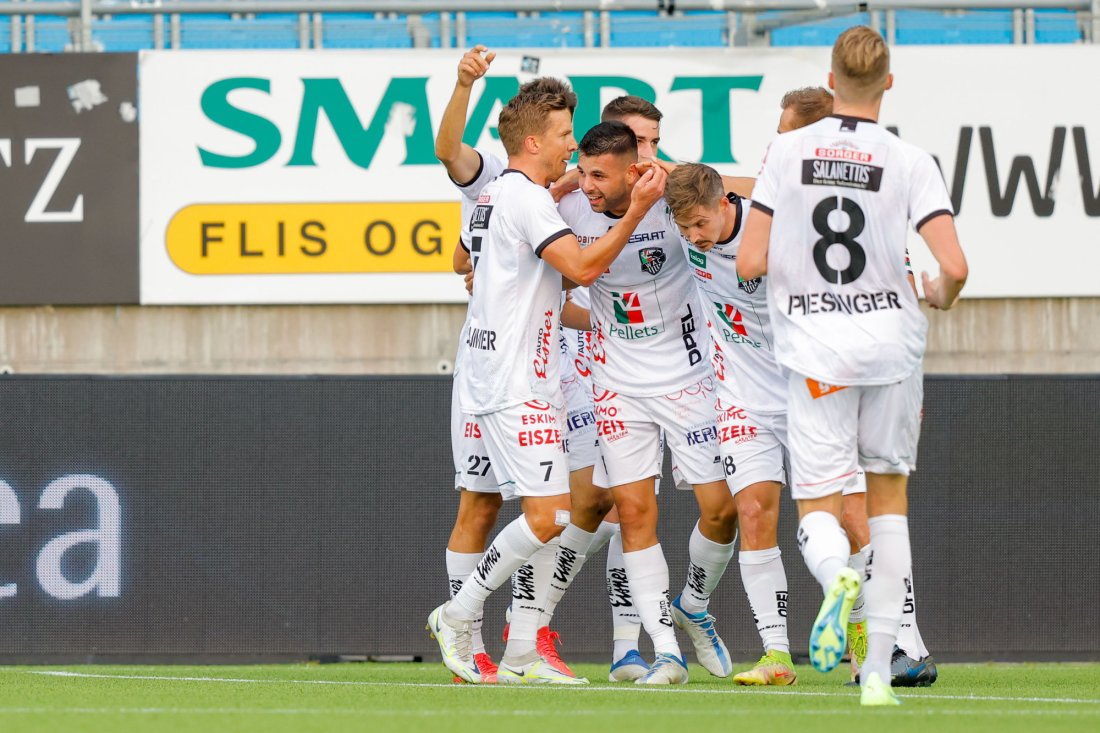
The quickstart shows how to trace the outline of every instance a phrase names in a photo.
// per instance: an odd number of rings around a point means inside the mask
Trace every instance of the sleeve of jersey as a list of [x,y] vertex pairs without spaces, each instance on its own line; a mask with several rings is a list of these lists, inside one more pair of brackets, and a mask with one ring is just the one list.
[[781,165],[781,146],[776,144],[776,140],[766,150],[760,172],[755,182],[751,197],[751,207],[770,215],[774,215],[776,196],[778,186],[777,173]]
[[499,176],[504,169],[505,165],[503,161],[495,155],[475,148],[479,158],[479,166],[474,178],[464,184],[451,178],[452,183],[457,187],[464,197],[475,202],[485,185]]
[[572,230],[565,222],[547,191],[531,186],[526,194],[523,208],[524,214],[518,224],[537,257],[541,257],[546,247],[565,236],[573,234]]
[[941,172],[930,155],[922,151],[915,160],[910,180],[909,218],[914,224],[914,229],[918,231],[929,221],[943,215],[954,216],[950,197]]

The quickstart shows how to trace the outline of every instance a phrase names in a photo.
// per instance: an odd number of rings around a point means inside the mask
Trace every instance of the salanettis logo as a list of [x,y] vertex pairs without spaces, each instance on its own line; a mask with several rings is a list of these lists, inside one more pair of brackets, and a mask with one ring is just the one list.
[[612,292],[612,296],[614,300],[614,309],[616,321],[621,324],[639,324],[644,323],[644,315],[642,310],[638,293],[634,292],[628,292],[624,293]]

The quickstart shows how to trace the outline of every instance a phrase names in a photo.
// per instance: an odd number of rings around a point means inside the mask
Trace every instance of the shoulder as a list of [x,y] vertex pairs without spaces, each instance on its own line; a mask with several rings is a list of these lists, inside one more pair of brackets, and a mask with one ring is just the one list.
[[477,147],[473,149],[481,157],[481,171],[480,175],[489,181],[499,176],[506,167],[506,161],[493,153],[481,147]]

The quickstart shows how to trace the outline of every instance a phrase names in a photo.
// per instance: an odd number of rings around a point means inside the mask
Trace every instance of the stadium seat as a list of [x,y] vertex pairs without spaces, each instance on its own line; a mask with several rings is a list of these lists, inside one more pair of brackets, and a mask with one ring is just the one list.
[[[870,25],[869,13],[860,13],[840,17],[830,18],[817,22],[801,24],[771,30],[771,45],[777,47],[800,46],[831,46],[839,35],[850,27],[863,24]],[[761,14],[761,17],[775,17],[775,14]]]
[[59,16],[37,16],[34,20],[34,52],[62,52],[72,48],[72,39],[67,18]]
[[1040,44],[1059,43],[1077,43],[1083,40],[1082,30],[1078,25],[1076,11],[1063,9],[1035,9],[1036,36],[1035,41]]
[[11,52],[11,25],[9,16],[2,16],[0,19],[0,53]]
[[408,28],[407,18],[377,17],[373,14],[337,14],[329,13],[322,16],[322,46],[327,49],[354,48],[413,48],[413,40]]
[[127,52],[154,48],[154,24],[152,15],[143,15],[139,16],[119,16],[104,18],[94,18],[92,24],[92,37],[97,49],[107,52]]
[[278,14],[236,19],[224,14],[182,14],[180,24],[180,47],[186,49],[284,49],[300,47],[297,14]]
[[680,16],[669,16],[663,13],[622,11],[610,13],[611,29],[611,47],[676,46],[725,46],[727,41],[725,33],[727,21],[725,13],[708,11],[694,12]]
[[466,35],[467,45],[482,44],[491,47],[584,47],[584,26],[583,13],[575,12],[545,13],[538,17],[519,17],[514,13],[494,13],[466,13]]
[[996,44],[1013,42],[1013,20],[1011,10],[987,10],[942,12],[913,10],[899,10],[896,14],[897,31],[896,41],[899,45],[914,44]]

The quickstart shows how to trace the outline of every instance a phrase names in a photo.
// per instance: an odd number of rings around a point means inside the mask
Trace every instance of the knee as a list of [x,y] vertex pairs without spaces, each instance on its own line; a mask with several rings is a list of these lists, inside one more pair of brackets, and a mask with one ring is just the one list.
[[592,492],[584,497],[575,498],[572,509],[575,524],[578,519],[598,523],[603,520],[614,506],[613,499],[609,491]]
[[657,518],[655,507],[646,502],[626,500],[616,503],[620,524],[625,530],[656,525]]
[[733,527],[738,518],[737,506],[733,503],[731,496],[731,501],[714,506],[707,507],[706,510],[701,512],[700,523],[715,528],[724,528]]
[[547,543],[562,533],[563,526],[557,523],[556,511],[531,511],[529,510],[525,512],[526,520],[530,528],[539,541],[543,543]]
[[495,524],[503,502],[500,494],[483,494],[470,492],[468,501],[464,502],[459,515],[459,524],[471,532],[477,532],[487,536]]

